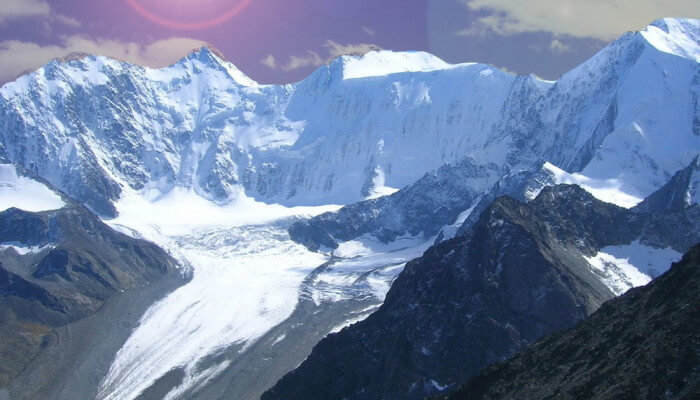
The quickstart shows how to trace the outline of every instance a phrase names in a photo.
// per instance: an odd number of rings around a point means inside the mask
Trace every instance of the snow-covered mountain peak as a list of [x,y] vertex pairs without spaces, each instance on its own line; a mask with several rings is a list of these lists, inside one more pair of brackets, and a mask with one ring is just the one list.
[[343,79],[351,79],[381,76],[404,72],[423,72],[437,70],[446,68],[451,65],[430,53],[417,51],[413,52],[401,52],[386,50],[371,51],[363,55],[347,55],[341,56],[332,61],[329,67],[333,73],[339,73]]
[[222,52],[209,44],[205,44],[199,48],[195,49],[182,59],[175,64],[162,70],[170,70],[182,68],[191,68],[198,72],[208,68],[219,70],[223,70],[238,84],[244,86],[257,86],[258,84],[244,73],[237,67],[226,59]]
[[[201,47],[170,67],[155,70],[94,55],[53,63],[0,89],[0,158],[32,171],[103,215],[115,215],[114,206],[126,189],[140,191],[156,186],[163,194],[176,187],[192,189],[207,199],[226,203],[241,193],[261,201],[289,205],[348,204],[365,198],[379,188],[399,188],[411,184],[428,171],[469,156],[481,165],[495,164],[507,171],[514,166],[530,166],[539,160],[548,160],[564,169],[603,182],[621,183],[620,190],[638,200],[662,186],[674,172],[687,165],[698,150],[696,95],[698,63],[692,59],[670,56],[646,42],[640,33],[629,33],[553,84],[530,76],[515,76],[482,64],[451,65],[425,52],[372,51],[362,56],[343,56],[322,67],[305,80],[293,85],[257,85],[210,46]],[[696,23],[671,20],[663,25],[673,35],[693,37]]]
[[672,18],[663,18],[655,21],[646,28],[640,32],[641,36],[654,47],[661,51],[700,62],[700,20],[694,19]]

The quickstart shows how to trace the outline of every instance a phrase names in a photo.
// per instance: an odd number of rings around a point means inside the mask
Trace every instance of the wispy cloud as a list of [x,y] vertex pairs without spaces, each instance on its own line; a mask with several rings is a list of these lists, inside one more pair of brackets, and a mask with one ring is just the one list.
[[376,31],[368,27],[364,26],[361,26],[362,30],[368,35],[370,36],[374,36],[376,33]]
[[270,54],[261,60],[261,63],[271,69],[275,69],[277,67],[277,63],[276,58],[272,55]]
[[570,46],[567,45],[558,39],[553,39],[550,43],[549,47],[550,51],[551,51],[556,54],[559,54],[572,51]]
[[144,45],[137,43],[103,39],[93,39],[78,35],[65,37],[61,44],[49,45],[43,45],[32,42],[14,40],[0,41],[0,82],[6,82],[15,78],[25,72],[33,70],[53,59],[63,57],[72,53],[85,53],[101,55],[150,67],[161,67],[172,63],[176,61],[192,49],[203,46],[204,42],[195,39],[178,37],[155,41]]
[[68,16],[62,15],[55,15],[52,19],[60,23],[70,27],[77,28],[82,26],[82,23],[76,19]]
[[663,17],[685,17],[696,18],[700,16],[700,3],[696,0],[612,0],[533,0],[525,1],[503,0],[459,0],[471,10],[484,14],[472,27],[461,32],[461,34],[469,35],[485,29],[506,35],[528,32],[550,32],[557,35],[564,35],[610,40],[627,31],[641,29],[654,20]]
[[326,64],[341,55],[358,54],[364,54],[370,51],[381,49],[377,45],[364,43],[354,44],[342,44],[328,39],[323,46],[325,50],[322,55],[316,51],[309,50],[306,54],[290,56],[285,63],[279,64],[273,55],[269,55],[262,59],[261,63],[271,69],[281,69],[285,71],[289,71],[307,67],[317,67],[321,65]]

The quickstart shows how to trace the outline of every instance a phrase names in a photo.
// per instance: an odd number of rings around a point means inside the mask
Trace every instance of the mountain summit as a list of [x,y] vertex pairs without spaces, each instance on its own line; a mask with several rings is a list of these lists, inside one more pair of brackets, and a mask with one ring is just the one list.
[[292,205],[347,204],[363,199],[367,193],[379,193],[407,186],[429,171],[469,155],[478,165],[492,163],[505,170],[530,165],[543,158],[566,170],[609,181],[625,193],[641,199],[665,183],[670,175],[691,161],[699,147],[697,99],[697,49],[698,21],[668,19],[659,21],[642,32],[624,36],[554,83],[509,74],[481,64],[449,65],[428,53],[377,51],[361,56],[341,56],[300,83],[278,86],[258,85],[206,46],[171,66],[155,70],[94,56],[46,66],[0,88],[0,116],[5,124],[0,134],[0,158],[33,171],[103,215],[116,215],[115,205],[126,193],[148,191],[167,193],[177,186],[223,204],[244,195],[262,201]]

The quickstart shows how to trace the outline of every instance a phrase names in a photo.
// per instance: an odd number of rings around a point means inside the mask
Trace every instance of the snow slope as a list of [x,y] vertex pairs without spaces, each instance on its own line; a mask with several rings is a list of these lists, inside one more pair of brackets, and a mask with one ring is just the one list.
[[12,207],[32,212],[38,212],[59,209],[65,206],[65,204],[59,195],[42,183],[28,177],[18,175],[15,166],[10,164],[0,164],[0,212]]
[[349,55],[340,57],[332,63],[341,65],[343,79],[350,79],[374,77],[404,72],[422,72],[433,71],[448,68],[449,65],[437,57],[425,52],[403,52],[381,51],[371,51],[366,54],[358,56]]
[[[543,167],[552,173],[554,180],[553,184],[576,184],[584,189],[600,200],[627,208],[633,207],[642,201],[643,199],[625,192],[624,188],[624,183],[619,178],[601,179],[594,179],[579,173],[570,174],[552,164],[547,162]],[[531,198],[535,197],[538,193],[533,193]]]
[[673,262],[677,262],[682,258],[682,254],[668,247],[660,249],[645,245],[636,241],[628,245],[616,246],[609,246],[602,249],[593,257],[584,257],[597,273],[601,275],[603,281],[616,295],[620,295],[632,288],[645,285],[668,269]]

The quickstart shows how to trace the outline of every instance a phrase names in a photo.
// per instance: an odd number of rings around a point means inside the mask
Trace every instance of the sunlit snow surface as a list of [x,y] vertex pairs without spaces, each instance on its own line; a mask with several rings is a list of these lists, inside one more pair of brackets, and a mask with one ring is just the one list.
[[14,250],[17,254],[21,255],[36,254],[43,252],[45,250],[54,248],[54,245],[36,246],[30,246],[20,243],[13,242],[9,243],[4,243],[0,244],[0,251],[10,249]]
[[13,207],[32,212],[38,212],[59,209],[65,205],[60,196],[43,184],[30,178],[18,175],[14,166],[10,164],[0,164],[0,212]]
[[634,189],[626,186],[624,181],[616,178],[608,179],[594,179],[578,173],[571,174],[547,162],[544,167],[552,172],[556,183],[559,184],[574,184],[579,186],[588,192],[599,200],[617,205],[621,207],[630,208],[635,206],[643,200],[643,196],[631,193]]
[[[293,218],[332,210],[338,207],[292,208],[258,203],[243,196],[230,205],[219,206],[187,190],[176,190],[162,197],[127,195],[118,205],[121,217],[108,222],[119,230],[154,241],[191,266],[193,275],[190,281],[150,308],[142,318],[137,328],[119,351],[99,391],[99,399],[132,399],[172,369],[182,367],[187,376],[180,386],[169,393],[167,398],[175,398],[186,390],[201,385],[228,366],[228,360],[202,372],[197,364],[208,356],[215,355],[234,345],[240,345],[243,351],[257,339],[290,316],[296,307],[302,282],[314,270],[331,259],[331,255],[311,252],[290,240],[286,230]],[[324,292],[332,286],[328,294],[314,293],[313,297],[317,302],[342,300],[355,291],[343,289],[357,284],[359,276],[366,286],[361,294],[372,293],[381,300],[407,260],[420,254],[426,245],[410,250],[398,245],[392,248],[365,249],[361,254],[345,254],[355,258],[339,260],[317,279],[333,281],[326,285],[314,285],[316,290]],[[414,247],[416,243],[410,241],[403,244]]]

